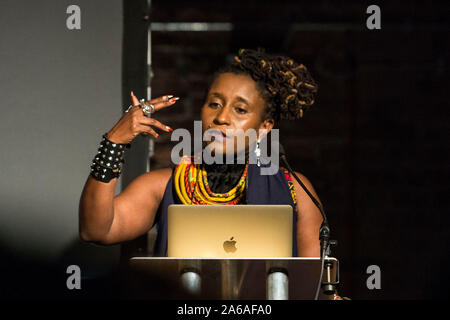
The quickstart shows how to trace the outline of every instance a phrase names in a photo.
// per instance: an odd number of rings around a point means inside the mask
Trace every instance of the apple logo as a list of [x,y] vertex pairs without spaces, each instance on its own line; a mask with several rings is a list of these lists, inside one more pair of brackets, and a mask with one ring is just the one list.
[[232,239],[235,237],[231,237],[230,240],[226,241],[223,243],[223,247],[225,251],[225,252],[229,253],[233,253],[237,250],[236,245],[235,247],[236,241]]

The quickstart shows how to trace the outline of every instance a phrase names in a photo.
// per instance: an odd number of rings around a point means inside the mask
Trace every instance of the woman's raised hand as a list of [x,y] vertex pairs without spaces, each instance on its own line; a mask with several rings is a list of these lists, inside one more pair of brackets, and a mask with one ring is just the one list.
[[[156,139],[159,135],[153,128],[157,128],[166,132],[171,132],[173,129],[152,118],[146,116],[139,101],[132,91],[131,96],[132,104],[129,109],[116,124],[107,134],[107,139],[115,143],[124,144],[130,143],[135,137],[141,133],[152,134]],[[154,109],[153,112],[155,112],[169,106],[173,105],[179,98],[171,95],[166,95],[147,101],[141,103],[148,106],[153,105]]]

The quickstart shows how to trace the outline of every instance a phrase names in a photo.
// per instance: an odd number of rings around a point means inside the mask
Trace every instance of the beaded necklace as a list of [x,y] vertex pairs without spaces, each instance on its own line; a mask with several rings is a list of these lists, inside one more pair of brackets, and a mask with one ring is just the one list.
[[183,204],[208,205],[214,205],[221,204],[232,205],[241,203],[245,194],[245,190],[248,167],[248,161],[241,177],[235,187],[225,193],[216,193],[212,192],[208,184],[207,173],[201,164],[191,164],[191,157],[184,156],[179,165],[175,168],[174,182],[176,193]]

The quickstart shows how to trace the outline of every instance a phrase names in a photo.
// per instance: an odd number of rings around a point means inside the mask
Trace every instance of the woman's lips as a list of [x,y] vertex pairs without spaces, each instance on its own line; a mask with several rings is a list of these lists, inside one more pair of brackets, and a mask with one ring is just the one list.
[[207,137],[210,138],[210,137],[214,137],[215,140],[222,141],[226,139],[227,139],[227,135],[223,132],[217,129],[209,129],[207,132]]

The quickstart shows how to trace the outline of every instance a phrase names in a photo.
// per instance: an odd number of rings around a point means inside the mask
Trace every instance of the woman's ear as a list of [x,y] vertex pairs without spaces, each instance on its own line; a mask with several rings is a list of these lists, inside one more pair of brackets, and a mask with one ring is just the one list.
[[260,130],[265,130],[267,134],[271,131],[274,126],[274,120],[272,119],[267,119],[263,121],[260,126]]
[[274,120],[272,119],[265,119],[260,125],[258,132],[258,140],[261,140],[266,136],[266,134],[267,136],[274,126]]

